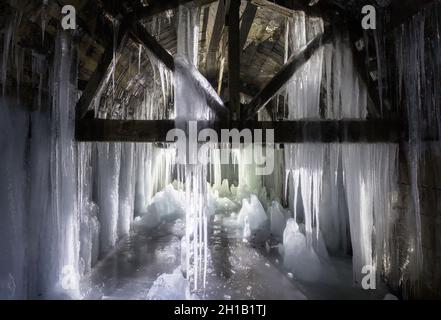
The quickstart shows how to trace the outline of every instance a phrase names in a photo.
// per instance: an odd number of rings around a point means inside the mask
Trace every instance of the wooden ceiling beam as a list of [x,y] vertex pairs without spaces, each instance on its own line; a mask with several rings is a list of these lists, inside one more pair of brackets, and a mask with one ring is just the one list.
[[240,35],[240,46],[241,50],[243,49],[245,45],[250,31],[257,11],[257,6],[256,6],[250,2],[247,2],[246,6],[241,18]]
[[165,49],[162,46],[144,27],[141,23],[134,23],[131,28],[130,32],[132,39],[142,45],[146,48],[159,60],[169,69],[174,72],[175,67],[174,60],[173,56]]
[[230,0],[228,19],[228,81],[230,114],[232,115],[234,120],[238,120],[240,117],[240,58],[241,54],[240,39],[240,23],[239,19],[240,15],[240,0]]
[[[302,121],[241,121],[223,122],[201,121],[196,122],[198,134],[201,130],[210,128],[216,131],[220,140],[222,130],[238,129],[240,131],[244,129],[254,130],[259,129],[263,130],[274,129],[274,143],[291,143],[314,142],[332,143],[339,142],[367,142],[371,143],[382,142],[394,143],[405,139],[406,130],[403,130],[397,122],[381,120],[369,121]],[[94,119],[83,119],[76,122],[76,141],[91,142],[166,142],[167,133],[171,130],[177,128],[174,120],[116,120]],[[179,125],[180,129],[188,130],[189,122],[185,126]],[[264,131],[262,137],[265,139],[266,135]]]
[[222,37],[222,35],[225,25],[226,9],[227,11],[228,5],[227,0],[219,0],[218,3],[215,17],[213,26],[211,31],[211,35],[206,38],[210,39],[210,40],[206,57],[205,71],[205,75],[210,78],[215,77],[217,70],[217,54]]

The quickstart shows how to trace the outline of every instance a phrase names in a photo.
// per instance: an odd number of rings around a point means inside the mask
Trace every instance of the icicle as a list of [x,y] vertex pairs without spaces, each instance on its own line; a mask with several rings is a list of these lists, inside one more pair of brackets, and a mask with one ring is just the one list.
[[366,86],[359,77],[354,66],[353,57],[348,38],[344,35],[339,35],[332,44],[325,46],[325,65],[326,87],[327,96],[326,103],[326,110],[325,117],[329,119],[365,119],[367,116],[367,91]]
[[8,63],[10,47],[14,32],[14,20],[15,19],[11,18],[4,33],[3,58],[2,56],[1,80],[3,88],[3,96],[5,96],[6,88],[7,71],[8,67]]
[[47,22],[47,16],[48,0],[43,0],[42,6],[41,9],[41,22],[42,40],[42,45],[44,45],[45,35],[46,28]]
[[[312,56],[310,60],[295,73],[289,82],[286,87],[288,102],[288,119],[316,119],[320,117],[320,93],[322,73],[323,48],[320,48],[317,53]],[[287,22],[287,34],[285,37],[285,59],[287,59],[289,50],[291,55],[295,55],[301,51],[307,43],[317,35],[323,32],[323,22],[321,19],[307,18],[303,12],[295,12],[292,21]],[[290,48],[288,48],[288,44],[291,37]]]
[[[79,218],[76,188],[76,172],[74,160],[75,156],[74,139],[74,108],[69,107],[76,104],[76,75],[71,74],[73,58],[73,47],[68,37],[60,31],[57,36],[57,41],[52,78],[53,82],[52,113],[53,127],[51,163],[52,181],[52,224],[50,228],[53,239],[59,239],[53,242],[54,249],[47,249],[53,253],[53,269],[51,274],[54,287],[53,290],[61,290],[76,297],[80,296],[79,287],[79,235],[78,231],[79,225]],[[68,286],[64,281],[67,272],[70,279]]]
[[17,88],[16,95],[17,93],[18,102],[20,102],[20,89],[21,79],[23,71],[24,60],[25,54],[25,50],[22,49],[18,47],[16,49],[15,61],[16,73]]
[[362,269],[366,266],[371,266],[379,277],[379,268],[383,253],[382,248],[389,246],[392,239],[386,238],[387,230],[392,227],[390,223],[392,219],[391,200],[390,196],[394,188],[396,172],[395,166],[398,153],[398,146],[391,144],[377,144],[373,145],[361,144],[343,144],[342,149],[342,159],[344,174],[345,188],[347,195],[351,236],[353,252],[353,265],[354,281],[360,283],[363,276]]
[[142,46],[143,45],[139,44],[138,49],[138,73],[142,72],[141,71],[141,64],[142,50]]

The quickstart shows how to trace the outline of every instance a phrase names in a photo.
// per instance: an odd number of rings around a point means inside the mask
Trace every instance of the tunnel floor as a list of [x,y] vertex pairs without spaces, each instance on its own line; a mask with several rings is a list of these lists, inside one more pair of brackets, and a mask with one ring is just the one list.
[[243,241],[239,231],[229,222],[230,218],[224,214],[217,214],[212,221],[210,230],[209,249],[210,254],[207,271],[206,287],[199,289],[190,295],[184,291],[180,285],[185,281],[180,270],[181,256],[181,243],[180,239],[183,235],[184,226],[181,219],[162,223],[159,227],[152,229],[135,223],[129,236],[123,238],[111,252],[95,266],[92,272],[81,282],[84,299],[98,299],[111,300],[180,299],[261,300],[348,299],[383,299],[387,291],[382,283],[376,290],[363,290],[352,285],[351,258],[333,258],[334,269],[338,271],[337,279],[331,279],[330,283],[300,281],[284,270],[280,257],[263,248]]

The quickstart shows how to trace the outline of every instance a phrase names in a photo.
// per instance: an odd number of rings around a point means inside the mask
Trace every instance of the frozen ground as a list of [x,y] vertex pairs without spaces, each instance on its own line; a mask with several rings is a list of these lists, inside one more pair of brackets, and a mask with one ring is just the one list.
[[264,247],[256,247],[242,240],[241,231],[227,214],[216,214],[211,224],[209,245],[210,253],[206,287],[191,295],[188,293],[187,284],[180,270],[180,239],[183,226],[181,220],[162,223],[159,227],[153,229],[137,224],[129,236],[122,240],[114,250],[94,268],[93,274],[82,282],[86,299],[288,299],[382,299],[387,292],[383,288],[373,291],[365,291],[352,286],[351,259],[332,259],[337,272],[336,279],[332,279],[327,283],[309,283],[300,281],[292,277],[283,267],[279,257],[272,250],[268,251]]

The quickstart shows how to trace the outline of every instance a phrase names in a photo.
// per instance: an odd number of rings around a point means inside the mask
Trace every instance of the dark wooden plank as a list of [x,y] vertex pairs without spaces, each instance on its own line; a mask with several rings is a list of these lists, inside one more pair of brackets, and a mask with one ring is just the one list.
[[208,37],[210,40],[207,53],[206,59],[205,72],[206,76],[211,78],[216,76],[217,68],[217,54],[222,36],[225,24],[226,6],[226,0],[219,0],[216,13],[214,24],[211,33]]
[[[222,129],[237,129],[240,131],[244,129],[274,129],[274,143],[287,143],[320,142],[328,143],[335,142],[390,142],[394,143],[406,139],[406,130],[403,130],[397,122],[381,120],[373,121],[280,121],[276,122],[270,121],[265,122],[253,121],[212,122],[208,121],[197,121],[197,132],[207,128],[212,128],[217,132],[220,140]],[[176,127],[174,120],[114,120],[92,119],[83,119],[76,122],[76,141],[117,142],[166,142],[167,133]],[[188,129],[188,122],[179,128]],[[267,134],[263,133],[264,139]]]
[[229,103],[230,113],[233,117],[234,120],[239,119],[240,113],[240,57],[241,53],[240,42],[240,25],[239,21],[240,5],[240,0],[230,0],[230,5],[228,17],[228,73],[229,95]]
[[173,56],[166,50],[162,47],[160,43],[139,23],[134,23],[130,29],[130,33],[133,39],[137,42],[141,44],[145,47],[169,69],[173,71],[175,70],[174,60]]
[[257,11],[257,7],[253,4],[249,2],[248,2],[242,15],[241,21],[240,34],[240,48],[243,49],[245,45],[247,39],[255,17]]
[[246,107],[247,111],[246,119],[252,119],[262,107],[264,107],[273,96],[277,94],[282,87],[286,84],[295,72],[311,58],[311,57],[320,47],[331,39],[333,34],[332,29],[328,29],[322,34],[318,36],[307,45],[303,51],[296,55],[292,56],[282,68],[259,92]]

